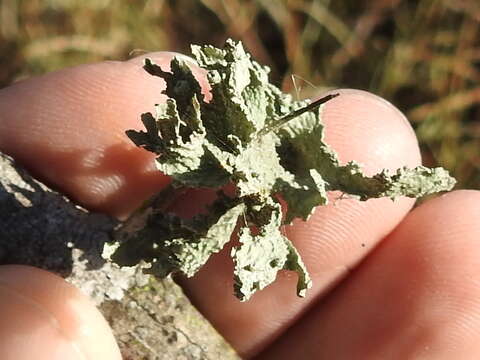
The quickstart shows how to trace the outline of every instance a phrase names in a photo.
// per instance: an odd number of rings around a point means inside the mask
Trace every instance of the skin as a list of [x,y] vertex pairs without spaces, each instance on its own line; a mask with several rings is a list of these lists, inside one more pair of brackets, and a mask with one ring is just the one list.
[[[179,280],[194,303],[245,358],[272,359],[452,359],[476,359],[479,351],[480,321],[480,283],[476,277],[480,264],[480,191],[456,191],[424,203],[411,212],[414,200],[404,199],[393,202],[385,198],[360,202],[349,199],[338,200],[338,194],[331,194],[331,204],[318,209],[307,223],[297,221],[285,230],[302,255],[315,284],[304,300],[294,295],[296,277],[289,273],[282,273],[274,284],[257,294],[248,303],[240,303],[232,295],[232,265],[225,251],[217,255],[192,279]],[[149,76],[141,69],[142,57],[125,62],[112,62],[79,66],[21,82],[0,90],[0,149],[11,155],[37,176],[90,209],[124,218],[143,201],[168,183],[168,179],[155,170],[152,154],[133,146],[123,133],[127,129],[140,129],[139,113],[153,110],[153,104],[166,100],[160,93],[164,85],[160,79]],[[1,266],[0,271],[0,351],[4,359],[30,359],[33,352],[37,359],[120,359],[120,354],[106,322],[87,298],[61,279],[42,270],[21,266]],[[381,169],[418,165],[421,161],[416,137],[405,117],[389,103],[371,94],[356,90],[341,90],[341,95],[325,106],[326,142],[336,150],[343,162],[355,159],[364,164],[367,173],[372,174]],[[177,211],[185,213],[204,204],[209,194],[196,192],[188,195],[188,204],[178,201]],[[154,53],[147,56],[164,66],[169,63],[173,53]]]

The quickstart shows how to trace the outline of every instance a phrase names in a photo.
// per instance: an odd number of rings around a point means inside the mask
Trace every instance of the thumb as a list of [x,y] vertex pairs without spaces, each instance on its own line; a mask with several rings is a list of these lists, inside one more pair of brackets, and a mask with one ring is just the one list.
[[106,321],[92,303],[74,287],[58,277],[43,270],[25,266],[0,266],[0,316],[2,320],[0,324],[0,353],[3,360],[19,360],[36,359],[40,360],[87,359],[103,359],[107,360],[120,359],[121,355]]

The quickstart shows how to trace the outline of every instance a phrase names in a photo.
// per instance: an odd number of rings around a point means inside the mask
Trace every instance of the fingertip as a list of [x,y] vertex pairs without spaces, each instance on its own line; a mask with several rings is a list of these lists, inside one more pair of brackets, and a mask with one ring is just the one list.
[[88,359],[121,359],[121,355],[112,333],[105,319],[90,301],[73,286],[69,284],[59,277],[43,270],[26,266],[6,265],[0,267],[0,312],[2,320],[0,324],[0,352],[4,360],[25,360],[34,358],[39,360]]
[[[450,274],[454,277],[453,281],[457,281],[457,269],[465,269],[465,265],[469,262],[478,266],[480,260],[479,251],[478,234],[480,234],[480,190],[458,190],[443,194],[423,203],[412,211],[399,228],[391,236],[396,238],[407,237],[409,229],[415,229],[414,237],[417,241],[408,241],[403,245],[408,253],[413,254],[412,261],[418,261],[418,269],[424,268],[429,271],[428,276],[431,276],[431,269],[439,272],[445,281],[445,274]],[[431,268],[431,262],[442,264],[442,267]],[[422,253],[424,257],[416,256]]]
[[364,165],[365,171],[370,175],[384,168],[395,169],[402,166],[416,166],[421,164],[421,156],[417,140],[412,127],[402,112],[385,99],[366,91],[351,89],[339,89],[332,92],[341,94],[327,103],[323,115],[323,120],[325,124],[325,142],[336,150],[342,163],[354,160]]

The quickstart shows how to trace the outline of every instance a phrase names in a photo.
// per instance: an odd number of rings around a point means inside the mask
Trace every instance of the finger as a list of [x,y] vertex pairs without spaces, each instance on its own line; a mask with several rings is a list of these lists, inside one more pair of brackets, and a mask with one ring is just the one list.
[[[295,297],[296,277],[290,273],[280,275],[276,282],[256,295],[248,303],[240,303],[233,295],[232,273],[233,266],[229,256],[229,249],[215,256],[193,279],[182,281],[187,293],[195,304],[244,357],[252,356],[270,343],[337,282],[341,280],[370,250],[399,223],[412,205],[411,199],[404,199],[393,202],[388,199],[378,199],[361,203],[355,200],[332,201],[330,206],[319,208],[308,222],[297,221],[294,225],[285,229],[287,235],[295,244],[312,276],[314,285],[304,300]],[[365,165],[365,171],[371,175],[383,168],[395,168],[405,165],[414,166],[421,162],[416,139],[409,125],[401,113],[386,101],[365,92],[343,89],[340,96],[327,103],[323,113],[326,126],[326,142],[339,152],[341,161],[357,160]]]
[[384,242],[366,260],[358,269],[355,274],[293,327],[267,351],[258,358],[264,359],[319,359],[476,359],[480,351],[480,284],[477,279],[480,266],[480,191],[457,191],[424,203],[412,212]]
[[[108,62],[75,67],[17,83],[10,87],[0,90],[0,149],[11,155],[44,181],[58,188],[88,208],[123,217],[168,183],[168,179],[156,170],[153,161],[153,154],[135,147],[125,134],[126,129],[141,129],[140,113],[152,111],[155,103],[163,102],[167,98],[160,93],[164,88],[163,80],[148,74],[142,69],[142,59],[147,56],[151,57],[163,67],[168,69],[171,58],[176,54],[163,52],[151,54],[125,62]],[[197,75],[200,70],[192,65]]]
[[121,359],[120,352],[109,327],[107,323],[100,313],[90,301],[74,287],[55,275],[39,269],[23,266],[6,265],[0,267],[0,346],[0,351],[2,360],[29,360],[34,358],[39,360],[90,359]]

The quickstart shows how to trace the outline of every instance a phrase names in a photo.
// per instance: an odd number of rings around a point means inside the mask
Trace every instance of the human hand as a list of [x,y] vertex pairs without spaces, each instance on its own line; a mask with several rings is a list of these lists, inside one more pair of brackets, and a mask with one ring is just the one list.
[[[300,359],[443,358],[476,358],[476,338],[480,332],[480,287],[474,279],[480,263],[477,241],[480,231],[480,194],[476,191],[457,191],[425,203],[410,213],[414,200],[404,199],[393,202],[388,199],[378,199],[360,203],[354,200],[332,201],[332,205],[318,209],[308,222],[297,221],[285,230],[301,254],[312,276],[314,286],[303,300],[295,297],[295,276],[284,272],[275,283],[257,294],[248,303],[240,303],[232,294],[232,264],[224,252],[214,257],[194,278],[180,281],[192,301],[243,356],[264,359],[296,358]],[[153,110],[153,104],[165,100],[160,94],[163,82],[143,72],[141,57],[125,62],[112,62],[76,67],[15,84],[0,91],[0,148],[23,164],[34,174],[61,189],[88,208],[124,218],[143,201],[167,184],[168,180],[155,169],[152,154],[135,147],[124,134],[125,129],[141,129],[140,113]],[[0,347],[13,354],[25,344],[17,338],[30,330],[39,340],[38,347],[46,351],[47,339],[53,339],[49,348],[54,350],[57,339],[71,345],[72,355],[58,358],[74,358],[75,350],[91,358],[99,345],[104,359],[116,359],[120,356],[104,320],[83,300],[73,307],[61,301],[62,291],[71,292],[71,298],[84,299],[69,284],[40,270],[5,267],[0,272],[0,312],[11,315],[20,312],[26,316],[21,328],[16,321],[0,321]],[[341,161],[356,160],[364,164],[367,173],[372,174],[383,168],[419,165],[420,157],[415,135],[402,114],[391,105],[377,97],[361,91],[343,90],[340,97],[330,101],[325,107],[326,140],[339,154]],[[178,212],[194,211],[204,203],[207,194],[196,192],[188,195],[189,201],[177,205]],[[16,291],[41,314],[36,317],[19,306]],[[149,54],[158,63],[166,67],[173,55],[166,53]],[[49,292],[53,289],[63,289],[59,295]],[[43,358],[53,359],[51,353]]]

